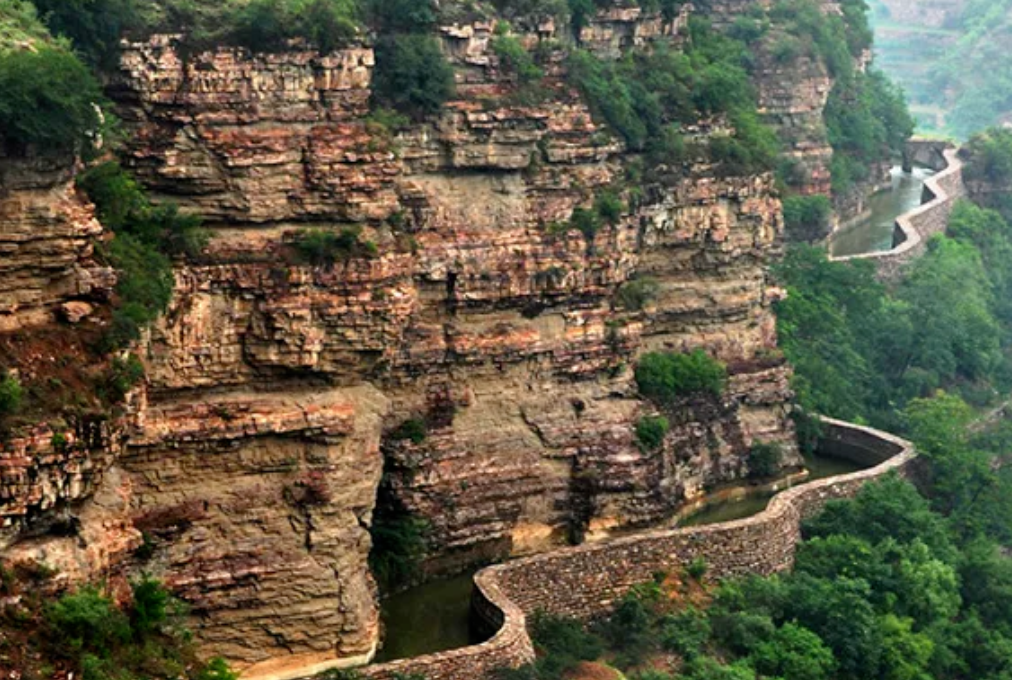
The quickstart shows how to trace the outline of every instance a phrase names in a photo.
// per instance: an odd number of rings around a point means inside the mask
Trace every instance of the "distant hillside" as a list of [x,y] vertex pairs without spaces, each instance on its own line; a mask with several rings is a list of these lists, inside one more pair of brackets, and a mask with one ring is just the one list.
[[872,19],[876,34],[876,57],[878,66],[904,87],[921,131],[966,137],[976,130],[1012,119],[1012,5],[1012,0],[872,0]]

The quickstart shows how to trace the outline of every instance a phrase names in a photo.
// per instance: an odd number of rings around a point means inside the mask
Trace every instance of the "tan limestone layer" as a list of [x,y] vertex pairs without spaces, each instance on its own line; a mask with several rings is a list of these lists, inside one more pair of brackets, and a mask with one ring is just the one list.
[[102,227],[95,219],[91,205],[74,191],[72,176],[72,159],[64,157],[7,157],[0,154],[0,332],[23,331],[60,320],[62,305],[106,299],[116,281],[112,270],[97,263],[94,254],[95,241],[102,235]]
[[164,403],[147,411],[145,427],[118,464],[132,481],[130,511],[133,523],[152,547],[151,557],[143,560],[143,568],[161,579],[191,606],[191,624],[205,654],[223,656],[246,666],[281,656],[280,651],[299,657],[335,660],[372,654],[379,631],[375,587],[366,564],[370,541],[367,533],[382,465],[378,444],[388,401],[374,389],[363,387],[342,390],[323,388],[273,395],[262,392],[235,392]]

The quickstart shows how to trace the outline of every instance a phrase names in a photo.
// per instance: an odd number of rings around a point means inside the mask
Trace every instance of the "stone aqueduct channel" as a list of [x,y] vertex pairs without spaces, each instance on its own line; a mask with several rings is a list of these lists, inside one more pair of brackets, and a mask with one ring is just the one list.
[[905,267],[925,253],[930,237],[944,232],[955,203],[967,194],[962,175],[963,164],[959,157],[959,150],[947,142],[923,140],[910,142],[907,154],[916,158],[930,158],[942,161],[937,168],[939,172],[925,181],[925,194],[922,205],[896,218],[894,247],[890,250],[829,258],[834,261],[846,261],[862,259],[871,260],[875,263],[878,279],[888,282],[895,282],[900,276]]
[[[471,616],[495,634],[483,644],[364,668],[361,675],[378,680],[394,680],[399,676],[419,673],[429,680],[492,680],[494,669],[523,664],[534,659],[534,649],[526,627],[527,617],[539,610],[586,619],[608,612],[614,602],[634,586],[652,580],[654,573],[675,570],[700,557],[706,561],[709,574],[719,577],[782,572],[792,567],[803,521],[816,514],[829,500],[854,496],[863,484],[893,472],[912,477],[916,452],[909,442],[879,430],[824,418],[822,450],[872,467],[853,473],[818,480],[783,491],[772,499],[765,511],[748,518],[706,526],[648,532],[594,544],[563,549],[487,568],[476,574]],[[298,673],[287,678],[306,678]]]

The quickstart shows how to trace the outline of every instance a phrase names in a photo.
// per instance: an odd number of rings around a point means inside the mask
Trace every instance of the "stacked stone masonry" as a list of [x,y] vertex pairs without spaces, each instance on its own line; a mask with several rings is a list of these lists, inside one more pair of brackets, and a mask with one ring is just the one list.
[[590,620],[608,613],[615,602],[636,585],[651,581],[656,573],[676,570],[697,558],[705,559],[710,576],[718,578],[752,574],[767,575],[791,569],[803,521],[817,514],[828,500],[853,497],[864,484],[892,473],[915,476],[916,453],[911,443],[882,431],[825,418],[822,450],[875,467],[798,486],[777,494],[762,513],[748,518],[714,525],[644,533],[599,544],[564,549],[487,568],[476,576],[472,612],[487,629],[499,631],[486,643],[448,652],[365,668],[364,676],[381,680],[391,680],[399,674],[421,673],[431,680],[492,680],[490,669],[516,666],[533,659],[533,646],[526,630],[526,618],[538,611]]
[[[913,210],[900,216],[896,221],[896,244],[891,250],[830,258],[842,262],[863,259],[875,262],[877,276],[881,281],[892,282],[898,281],[909,264],[923,255],[932,236],[945,232],[954,204],[967,193],[962,174],[963,163],[958,154],[958,150],[943,142],[937,143],[946,147],[942,153],[947,166],[940,172],[925,181],[924,194],[925,202]],[[919,149],[918,154],[927,153]]]

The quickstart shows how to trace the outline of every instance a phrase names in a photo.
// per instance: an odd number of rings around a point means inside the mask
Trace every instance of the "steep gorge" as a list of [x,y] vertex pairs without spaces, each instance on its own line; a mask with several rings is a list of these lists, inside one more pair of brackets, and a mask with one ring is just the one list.
[[[386,495],[430,527],[426,573],[450,572],[476,562],[545,550],[578,537],[599,538],[616,528],[651,525],[708,487],[748,475],[746,452],[757,441],[786,446],[785,466],[797,463],[788,411],[790,370],[777,349],[772,304],[780,293],[767,274],[782,245],[782,215],[772,175],[718,177],[706,164],[630,180],[639,158],[606,132],[567,81],[561,59],[546,67],[549,95],[537,103],[518,103],[519,84],[490,47],[495,25],[479,21],[440,28],[441,43],[456,72],[457,96],[437,119],[392,132],[368,116],[374,52],[365,44],[328,55],[297,51],[253,55],[232,47],[186,55],[172,35],[129,44],[110,90],[128,130],[124,161],[151,191],[205,217],[213,238],[200,259],[177,263],[173,303],[140,348],[148,380],[94,441],[60,450],[48,429],[14,438],[4,447],[2,487],[9,556],[34,557],[75,576],[154,574],[189,603],[201,650],[259,670],[367,658],[379,638],[374,581],[368,570],[369,529],[383,472]],[[112,278],[89,258],[101,230],[64,171],[59,183],[27,182],[38,196],[57,191],[67,202],[42,201],[64,265],[43,270],[28,247],[39,239],[8,239],[24,273],[6,280],[24,296],[0,321],[20,346],[85,314],[85,329],[99,325]],[[699,349],[727,363],[731,379],[723,397],[690,399],[671,411],[672,427],[659,450],[646,450],[635,441],[634,424],[655,408],[638,397],[631,367],[645,351]],[[600,13],[583,31],[583,44],[605,59],[652,41],[682,41],[687,10],[671,21],[629,7]],[[322,267],[309,265],[296,254],[299,230],[352,228],[377,251]],[[815,115],[824,87],[818,74],[790,92],[771,74],[763,102],[785,118]],[[591,236],[556,227],[605,189],[619,193],[628,209]],[[28,223],[34,205],[5,180],[4,224]],[[625,284],[653,280],[658,292],[640,309],[626,309],[615,296]],[[393,435],[412,418],[425,421],[427,434],[419,443]],[[521,40],[566,40],[565,29],[546,25]],[[27,177],[11,160],[0,159],[11,176]],[[73,529],[48,531],[59,514]]]

